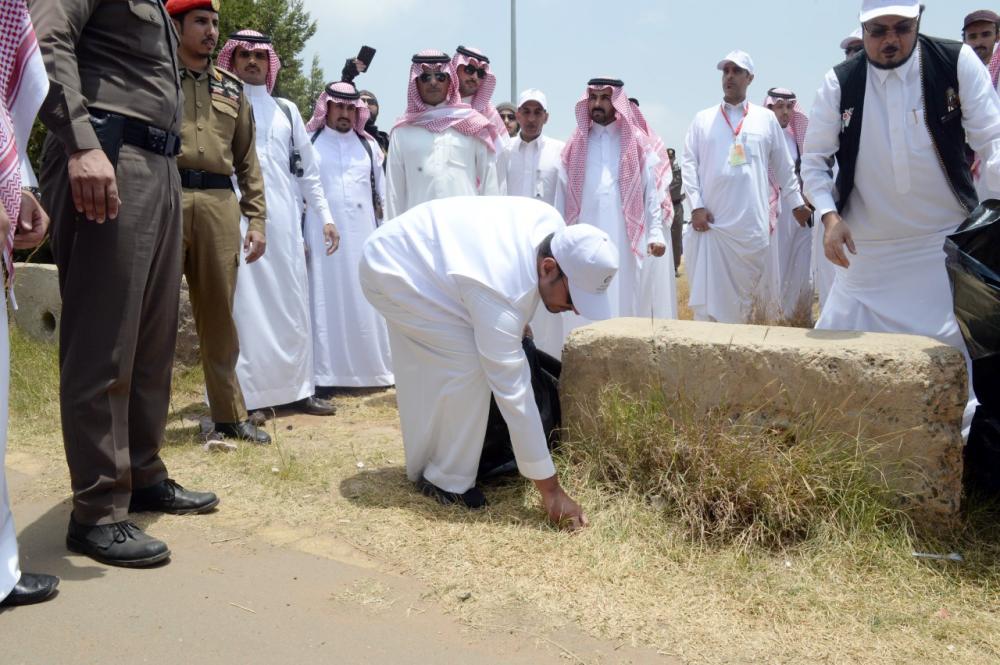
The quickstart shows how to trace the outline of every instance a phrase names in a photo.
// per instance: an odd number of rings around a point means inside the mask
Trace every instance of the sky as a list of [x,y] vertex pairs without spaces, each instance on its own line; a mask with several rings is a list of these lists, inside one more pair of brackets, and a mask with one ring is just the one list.
[[[669,146],[680,148],[695,112],[721,102],[721,76],[715,65],[732,49],[743,49],[753,57],[757,74],[747,93],[752,102],[761,103],[769,87],[792,88],[808,112],[825,72],[844,57],[838,43],[856,27],[861,0],[545,0],[517,0],[517,89],[540,88],[548,97],[550,119],[544,133],[565,141],[575,128],[574,108],[590,78],[607,75],[624,80],[627,95],[638,98],[647,121]],[[489,56],[498,82],[493,104],[511,99],[510,0],[487,2],[480,0],[304,0],[304,6],[318,23],[317,33],[307,44],[303,55],[307,64],[316,53],[329,80],[338,79],[345,59],[354,56],[362,44],[378,49],[370,71],[357,78],[358,87],[374,91],[380,102],[379,128],[387,131],[405,109],[407,80],[412,53],[430,47],[452,54],[458,44],[478,48]],[[927,7],[920,31],[933,36],[960,39],[963,16],[986,5],[960,0],[923,0]]]

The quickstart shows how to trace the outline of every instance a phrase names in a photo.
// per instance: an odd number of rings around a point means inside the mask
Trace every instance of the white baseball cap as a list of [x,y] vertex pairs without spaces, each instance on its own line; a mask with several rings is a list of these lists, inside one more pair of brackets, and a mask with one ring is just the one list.
[[859,20],[863,23],[882,16],[900,16],[908,19],[917,18],[920,14],[920,4],[919,0],[863,0]]
[[526,103],[530,101],[535,101],[541,106],[543,110],[547,110],[547,99],[545,95],[541,90],[535,89],[527,89],[520,94],[517,105],[518,109]]
[[552,255],[567,278],[572,303],[581,316],[591,320],[603,320],[611,317],[611,304],[607,291],[617,272],[619,265],[618,250],[605,232],[588,223],[578,223],[561,229],[554,234],[551,243]]
[[752,75],[756,74],[753,62],[749,54],[741,50],[735,50],[731,52],[722,60],[717,65],[717,69],[721,71],[724,69],[725,63],[730,62],[747,71]]

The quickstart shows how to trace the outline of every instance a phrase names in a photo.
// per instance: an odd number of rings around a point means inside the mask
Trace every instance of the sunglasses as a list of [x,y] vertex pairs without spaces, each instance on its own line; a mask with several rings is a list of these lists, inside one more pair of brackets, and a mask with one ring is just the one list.
[[871,26],[868,24],[863,24],[864,29],[873,39],[884,39],[890,32],[894,32],[896,36],[901,38],[910,34],[916,29],[917,22],[914,20],[910,20],[898,23],[894,26],[889,26],[878,24]]
[[438,82],[445,82],[450,78],[448,74],[441,72],[436,72],[432,74],[427,72],[424,72],[417,77],[417,81],[418,80],[423,83],[429,83],[432,79],[432,78]]
[[471,75],[476,74],[479,79],[483,79],[486,77],[487,73],[485,68],[478,68],[470,64],[466,64],[464,68],[465,73]]
[[269,61],[270,57],[270,53],[265,50],[256,50],[252,51],[242,50],[237,52],[237,56],[245,59],[249,59],[265,61]]
[[515,120],[515,116],[514,114],[504,113],[499,113],[500,117],[505,121],[511,121]]

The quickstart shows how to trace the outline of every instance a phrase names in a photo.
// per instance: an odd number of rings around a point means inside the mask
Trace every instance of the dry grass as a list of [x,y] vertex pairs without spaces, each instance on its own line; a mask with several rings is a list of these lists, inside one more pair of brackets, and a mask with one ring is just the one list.
[[573,437],[567,448],[567,460],[594,486],[608,493],[646,498],[654,508],[663,509],[665,519],[679,526],[694,543],[727,543],[748,552],[760,548],[776,550],[805,542],[821,531],[830,530],[848,538],[857,533],[892,531],[905,536],[910,526],[873,459],[878,446],[822,430],[822,418],[810,413],[780,426],[765,423],[757,412],[744,412],[735,417],[722,408],[695,418],[694,409],[660,394],[639,402],[612,385],[598,396],[591,423],[580,423],[590,435]]
[[[440,507],[417,494],[404,477],[397,416],[385,396],[339,397],[340,412],[335,418],[281,417],[269,424],[280,446],[244,447],[231,454],[205,454],[197,444],[197,417],[205,413],[197,371],[176,377],[169,437],[163,454],[175,478],[193,487],[212,487],[224,496],[220,512],[185,522],[215,538],[234,535],[267,540],[322,555],[350,560],[374,560],[383,568],[424,580],[434,600],[471,624],[508,625],[514,631],[527,621],[535,631],[574,622],[593,634],[631,644],[646,645],[691,663],[880,663],[997,662],[1000,657],[1000,537],[997,510],[978,504],[963,529],[946,542],[915,542],[905,530],[887,526],[846,531],[831,519],[780,547],[763,548],[732,540],[692,540],[689,526],[642,491],[610,490],[569,447],[557,463],[566,486],[586,507],[593,526],[576,536],[545,527],[534,491],[520,479],[485,488],[492,506],[479,515]],[[39,475],[40,491],[62,498],[67,487],[56,415],[54,393],[54,352],[23,340],[14,333],[14,458],[43,460],[49,470]],[[913,559],[913,548],[936,552],[961,551],[963,564]],[[379,593],[357,592],[378,603]]]

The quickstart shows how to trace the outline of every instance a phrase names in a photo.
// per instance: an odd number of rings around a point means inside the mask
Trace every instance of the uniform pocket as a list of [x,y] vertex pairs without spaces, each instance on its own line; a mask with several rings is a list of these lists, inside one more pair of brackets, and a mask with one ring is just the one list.
[[228,102],[229,101],[222,100],[215,96],[213,96],[212,105],[215,111],[217,111],[225,115],[235,119],[238,115],[238,109]]
[[163,25],[160,11],[154,0],[128,0],[129,9],[132,14],[144,21],[159,26]]

